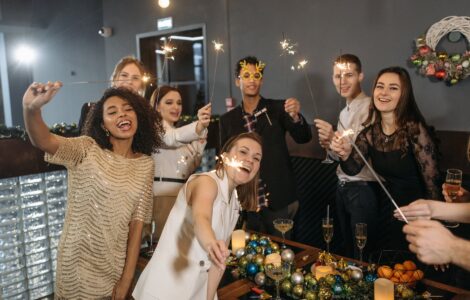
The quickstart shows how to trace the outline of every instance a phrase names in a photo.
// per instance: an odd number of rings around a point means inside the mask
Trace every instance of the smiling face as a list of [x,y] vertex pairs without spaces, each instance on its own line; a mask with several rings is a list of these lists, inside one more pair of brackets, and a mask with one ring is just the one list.
[[247,64],[244,68],[241,69],[239,74],[235,82],[237,87],[239,87],[243,96],[250,97],[255,97],[259,95],[260,91],[263,81],[261,72],[257,69],[255,65],[251,64]]
[[158,103],[156,110],[161,115],[162,119],[166,121],[171,124],[173,124],[178,121],[181,115],[182,111],[182,101],[181,96],[178,92],[174,91],[169,91],[166,95],[162,97]]
[[394,73],[383,73],[377,80],[376,84],[374,88],[373,96],[374,100],[374,105],[378,111],[382,113],[386,113],[395,111],[400,100],[402,93],[402,85],[398,74]]
[[363,79],[363,73],[359,73],[357,70],[357,67],[355,63],[343,63],[339,64],[335,64],[333,67],[333,82],[335,86],[338,93],[347,100],[352,100],[356,97],[361,93],[361,87],[360,85]]
[[128,101],[116,96],[112,96],[106,100],[103,106],[103,122],[102,126],[109,131],[110,135],[110,142],[114,139],[118,140],[133,139],[138,127],[138,122],[136,113],[133,108]]
[[125,65],[123,69],[119,72],[114,80],[114,87],[124,87],[129,89],[137,93],[138,93],[142,90],[144,86],[142,78],[144,74],[142,74],[139,68],[133,63],[128,63],[130,64]]
[[[259,170],[262,156],[262,149],[260,144],[251,138],[242,138],[237,141],[229,151],[230,152],[224,154],[225,158],[224,163],[230,181],[236,186],[250,182],[255,177]],[[229,162],[235,162],[233,164]]]

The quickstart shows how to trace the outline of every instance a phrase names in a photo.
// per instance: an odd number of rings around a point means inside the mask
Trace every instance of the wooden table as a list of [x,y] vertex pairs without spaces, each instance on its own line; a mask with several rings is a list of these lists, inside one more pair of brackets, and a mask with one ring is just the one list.
[[[219,300],[231,300],[243,298],[249,299],[248,295],[251,291],[251,289],[257,285],[252,281],[246,278],[235,280],[231,280],[230,268],[227,268],[224,278],[219,286],[218,293]],[[444,296],[436,299],[470,299],[470,291],[451,286],[424,278],[420,284],[424,286],[426,290],[434,295]],[[296,267],[301,268],[313,263],[317,260],[318,255],[322,250],[308,245],[286,240],[285,242],[289,247],[294,249],[296,253],[295,257]],[[137,267],[137,272],[141,272],[147,263],[148,259],[140,256]],[[273,240],[277,242],[282,242],[279,238],[263,234],[264,236],[268,236]],[[354,259],[344,258],[345,260],[360,263]],[[341,258],[341,256],[336,256],[337,258]]]

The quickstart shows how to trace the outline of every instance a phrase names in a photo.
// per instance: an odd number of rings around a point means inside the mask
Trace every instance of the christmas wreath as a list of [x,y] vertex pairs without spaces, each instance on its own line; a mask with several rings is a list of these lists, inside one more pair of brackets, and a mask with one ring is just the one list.
[[463,53],[455,53],[449,54],[444,51],[436,52],[436,46],[443,36],[453,32],[459,32],[466,39],[467,45],[470,40],[470,17],[449,16],[432,25],[428,30],[425,35],[416,39],[416,51],[410,58],[411,62],[418,68],[419,73],[425,76],[442,80],[451,85],[454,85],[470,75],[470,51],[467,50]]

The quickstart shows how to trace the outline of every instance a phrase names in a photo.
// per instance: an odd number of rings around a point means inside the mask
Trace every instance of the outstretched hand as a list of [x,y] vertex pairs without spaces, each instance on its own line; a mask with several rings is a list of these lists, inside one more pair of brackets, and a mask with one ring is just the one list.
[[40,83],[32,83],[28,88],[25,93],[23,97],[23,108],[29,110],[38,110],[50,101],[60,89],[62,87],[62,83],[58,81],[54,82]]
[[293,98],[289,98],[285,101],[284,106],[285,112],[288,113],[295,123],[299,121],[300,119],[299,112],[300,114],[300,103],[297,99]]
[[224,270],[226,266],[225,263],[230,253],[224,241],[220,240],[214,240],[214,241],[210,243],[207,247],[207,251],[210,259],[219,269]]

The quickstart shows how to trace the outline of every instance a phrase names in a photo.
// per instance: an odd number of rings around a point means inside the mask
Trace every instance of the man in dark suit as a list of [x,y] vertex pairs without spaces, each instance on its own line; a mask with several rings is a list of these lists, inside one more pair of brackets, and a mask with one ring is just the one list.
[[249,131],[255,131],[262,137],[263,145],[263,158],[261,162],[259,203],[260,209],[257,213],[248,213],[246,226],[250,229],[275,235],[281,235],[273,226],[273,220],[280,218],[286,218],[293,219],[298,209],[298,200],[296,192],[296,185],[285,137],[287,130],[297,143],[306,143],[311,140],[311,133],[309,125],[300,113],[300,102],[294,98],[290,98],[284,101],[267,99],[260,95],[260,91],[263,81],[264,64],[255,57],[250,56],[242,59],[237,63],[235,85],[240,88],[243,100],[239,106],[221,116],[220,121],[220,141],[222,145],[232,136]]

